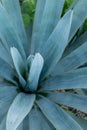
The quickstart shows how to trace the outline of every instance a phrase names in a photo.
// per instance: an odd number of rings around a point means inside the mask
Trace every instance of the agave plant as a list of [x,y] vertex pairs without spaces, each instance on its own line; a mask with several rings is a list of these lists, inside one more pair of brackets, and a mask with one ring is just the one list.
[[[77,32],[87,17],[87,11],[86,13],[87,5],[87,0],[76,0],[74,4],[72,5],[72,9],[67,11],[67,12],[62,18],[61,16],[65,0],[37,0],[36,11],[32,30],[32,23],[29,28],[25,31],[20,11],[18,0],[1,0],[0,5],[0,130],[86,130],[87,126],[87,121],[81,120],[64,110],[62,106],[69,106],[87,113],[87,96],[66,92],[66,90],[75,89],[87,89],[87,67],[82,68],[81,66],[87,62],[87,41],[86,34],[84,34],[80,37],[75,39]],[[26,31],[28,33],[26,36]]]

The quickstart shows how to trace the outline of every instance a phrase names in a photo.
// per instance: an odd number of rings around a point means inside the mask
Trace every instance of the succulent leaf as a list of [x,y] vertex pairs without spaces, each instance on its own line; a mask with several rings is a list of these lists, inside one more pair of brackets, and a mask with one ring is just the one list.
[[15,130],[23,120],[30,111],[32,107],[35,100],[35,95],[28,95],[23,93],[19,93],[21,94],[18,94],[10,107],[8,113],[7,114],[6,129],[7,130]]
[[[37,130],[42,130],[40,129],[47,130],[45,129],[49,130],[53,130],[53,126],[50,124],[46,118],[42,113],[41,111],[40,113],[40,110],[36,108],[33,108],[29,115],[29,129],[32,130],[36,129]],[[33,123],[34,121],[34,125]]]
[[20,46],[22,44],[24,48],[23,48],[25,51],[26,52],[27,47],[26,43],[27,45],[27,40],[25,31],[23,22],[20,10],[20,8],[18,0],[8,0],[10,1],[6,0],[1,0],[2,3],[7,12],[8,12],[9,18],[11,20],[14,27],[17,35],[19,37],[21,44],[20,42]]
[[17,89],[15,86],[4,86],[3,84],[2,88],[0,85],[0,123],[6,114],[9,108],[9,107],[13,101],[17,94],[16,88]]
[[58,76],[51,77],[43,83],[42,83],[41,87],[42,86],[41,90],[39,91],[50,91],[54,90],[52,91],[57,90],[72,89],[74,89],[87,88],[87,67],[83,68],[75,70],[74,70],[70,72],[65,73],[61,75],[56,75]]
[[22,82],[22,85],[25,86],[26,85],[25,78],[24,80],[23,76],[26,75],[26,71],[27,67],[26,69],[26,64],[23,60],[20,54],[16,48],[14,47],[12,47],[11,50],[11,54],[15,68],[19,77],[20,82]]
[[61,59],[63,60],[60,60],[60,61],[55,68],[55,70],[54,70],[52,75],[63,74],[61,73],[67,72],[73,69],[75,69],[84,64],[87,62],[87,42],[83,44],[72,52],[72,53],[69,54],[65,57]]
[[[45,61],[43,70],[42,74],[42,78],[44,78],[44,77],[49,75],[52,71],[54,67],[55,67],[57,63],[60,59],[67,45],[68,40],[70,31],[72,18],[73,13],[74,12],[70,10],[70,11],[67,12],[64,16],[58,23],[54,30],[48,39],[46,43],[45,41],[43,48],[40,46],[38,50],[43,57]],[[61,31],[62,29],[63,31],[63,32]],[[49,66],[50,63],[50,68]],[[66,23],[66,27],[65,25]],[[49,49],[46,49],[47,48]]]
[[27,86],[31,89],[29,90],[36,91],[37,89],[40,76],[44,63],[43,57],[38,53],[36,53],[34,58],[31,64],[30,69],[28,76],[28,83]]
[[87,112],[87,96],[82,96],[75,94],[71,94],[64,92],[66,93],[49,93],[48,96],[49,99],[57,103],[72,107],[73,107],[84,112]]
[[[45,43],[43,42],[46,42],[50,35],[53,31],[59,20],[61,16],[62,10],[64,4],[64,0],[51,0],[51,3],[50,0],[45,0],[42,2],[39,0],[37,2],[36,12],[34,25],[33,30],[32,41],[31,46],[32,44],[31,49],[32,53],[35,53],[40,45],[43,46],[41,45]],[[39,16],[39,21],[38,19]],[[36,40],[37,37],[37,42]],[[43,9],[42,7],[43,5]]]
[[[84,130],[79,126],[81,125],[79,125],[66,113],[65,112],[65,111],[61,109],[61,108],[56,105],[51,101],[43,97],[40,97],[42,98],[38,100],[37,103],[44,114],[54,126],[56,129],[69,130],[69,129],[73,130],[77,129],[75,130]],[[66,119],[67,121],[69,123],[66,123]]]
[[[73,15],[71,29],[70,31],[69,42],[75,34],[79,28],[83,23],[84,21],[87,17],[87,12],[86,14],[87,6],[87,1],[85,0],[81,0],[77,1],[73,8]],[[82,9],[82,7],[83,7],[83,8]]]

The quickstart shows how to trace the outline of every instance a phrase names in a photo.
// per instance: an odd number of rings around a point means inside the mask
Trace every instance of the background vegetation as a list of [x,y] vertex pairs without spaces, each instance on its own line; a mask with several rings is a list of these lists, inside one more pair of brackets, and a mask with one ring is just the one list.
[[[33,21],[34,17],[36,4],[36,0],[20,0],[21,6],[22,15],[25,27],[27,28],[29,25],[30,21]],[[63,10],[63,14],[69,9],[71,5],[75,0],[65,0],[64,9]],[[87,31],[87,19],[83,25],[83,30],[86,31]]]

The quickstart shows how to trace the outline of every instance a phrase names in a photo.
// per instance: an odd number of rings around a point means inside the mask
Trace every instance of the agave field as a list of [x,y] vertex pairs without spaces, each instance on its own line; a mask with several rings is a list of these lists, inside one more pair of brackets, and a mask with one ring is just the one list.
[[87,0],[19,0],[0,0],[0,130],[87,130]]

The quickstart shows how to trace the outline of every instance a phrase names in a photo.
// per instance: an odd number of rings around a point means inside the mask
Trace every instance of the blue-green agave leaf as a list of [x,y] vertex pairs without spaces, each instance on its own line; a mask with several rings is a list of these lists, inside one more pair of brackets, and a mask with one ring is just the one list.
[[48,93],[48,98],[57,103],[61,104],[75,108],[84,112],[87,112],[87,96],[84,96],[75,94],[71,94],[64,92],[65,93],[61,93],[55,92],[57,93],[52,92],[54,93]]
[[2,41],[4,45],[8,50],[9,53],[10,47],[12,47],[13,46],[17,48],[20,52],[23,57],[24,58],[25,58],[25,54],[24,49],[18,36],[13,25],[11,21],[9,21],[9,16],[5,9],[2,5],[0,2],[0,38]]
[[[2,86],[2,88],[0,84],[0,123],[2,121],[3,117],[3,115],[4,117],[7,112],[13,100],[17,94],[16,87],[12,86]],[[0,130],[1,130],[1,129],[0,128]]]
[[32,95],[28,95],[23,93],[19,93],[14,100],[12,104],[9,109],[8,113],[7,114],[6,126],[6,130],[16,130],[16,129],[19,125],[24,119],[28,114],[30,111],[32,107],[35,100],[35,95],[31,94]]
[[[62,12],[62,10],[64,3],[65,0],[51,0],[51,3],[50,0],[46,0],[46,3],[44,8],[42,20],[41,21],[40,30],[39,35],[40,33],[39,37],[39,41],[37,42],[40,42],[39,45],[40,43],[39,47],[41,44],[41,47],[44,43],[45,42],[46,42],[50,35],[53,31],[59,20]],[[38,45],[36,46],[38,47]]]
[[33,23],[32,20],[27,28],[25,28],[28,41],[26,54],[29,55],[30,55],[31,50],[30,52],[31,47],[31,43],[32,33]]
[[[39,35],[38,34],[39,34],[40,24],[41,24],[42,16],[43,16],[43,10],[44,10],[45,4],[46,3],[46,0],[43,0],[43,1],[39,0],[37,1],[37,4],[36,4],[36,12],[35,12],[34,24],[33,24],[33,32],[32,32],[33,35],[32,35],[32,41],[31,41],[31,54],[33,54],[35,50],[36,47],[36,41],[39,41]],[[38,35],[38,36],[37,36]]]
[[37,89],[40,75],[44,64],[44,60],[42,56],[38,53],[36,53],[34,58],[31,64],[31,65],[28,77],[28,84],[27,84],[31,91],[32,90],[33,91]]
[[42,78],[46,77],[49,73],[50,74],[57,63],[60,59],[62,55],[64,50],[65,50],[65,48],[67,45],[69,34],[71,25],[72,17],[73,12],[71,10],[67,12],[64,16],[58,23],[54,30],[47,41],[47,42],[44,43],[44,46],[39,48],[38,51],[43,57],[45,61],[45,63],[42,73]]
[[12,60],[10,55],[6,49],[0,41],[0,58],[2,59],[10,65],[13,65]]
[[[17,128],[16,130],[26,130],[24,129],[23,128],[23,121]],[[27,128],[27,130],[28,130],[28,129]]]
[[[44,116],[40,111],[39,109],[35,108],[34,109],[33,108],[29,114],[29,129],[31,130],[35,130],[33,129],[38,130],[53,130],[53,129],[52,125],[48,125],[50,124]],[[34,123],[34,124],[33,125],[33,123]]]
[[87,88],[87,67],[79,69],[78,69],[71,72],[70,72],[60,75],[52,77],[51,77],[40,86],[42,86],[40,91],[58,90],[67,89],[74,89],[78,88],[76,89],[83,88]]
[[26,83],[23,77],[25,75],[26,69],[26,64],[22,57],[18,51],[15,47],[12,47],[11,50],[11,54],[15,68],[19,77],[20,83],[21,81],[24,87],[26,84]]
[[14,70],[10,65],[9,67],[9,63],[8,65],[4,60],[0,59],[0,77],[5,79],[15,84],[16,84],[16,81],[14,79],[16,75],[15,76],[15,72]]
[[37,103],[41,110],[44,114],[54,126],[56,129],[65,130],[83,130],[78,123],[77,123],[73,120],[74,119],[70,117],[69,114],[66,113],[66,112],[56,105],[51,101],[44,97],[40,97],[42,98],[38,100]]
[[[29,116],[30,112],[25,118],[23,122],[22,121],[23,125],[23,130],[30,130],[29,127]],[[31,110],[30,113],[32,110],[31,108]]]
[[69,42],[75,34],[79,28],[83,23],[84,21],[87,17],[87,12],[86,14],[87,6],[87,1],[85,0],[79,0],[75,5],[73,8],[73,15],[71,29],[70,31]]
[[1,122],[0,125],[0,130],[5,130],[6,128],[6,117],[4,117]]
[[76,37],[72,39],[74,39],[69,45],[65,51],[63,57],[67,56],[68,55],[73,51],[79,47],[86,42],[87,42],[87,31],[85,32],[81,35],[78,37],[79,36],[74,36]]
[[86,120],[82,118],[77,117],[79,116],[75,116],[75,115],[70,113],[70,114],[74,120],[76,120],[83,129],[84,130],[86,130],[87,128],[87,120]]
[[4,82],[3,78],[0,77],[0,87],[9,86],[13,86],[13,83],[6,81],[8,82]]
[[[0,130],[6,130],[6,118],[7,118],[7,116],[4,117],[3,120],[1,121],[1,123],[0,123]],[[26,129],[23,129],[23,123],[20,124],[17,128],[16,130],[26,130]],[[27,130],[29,130],[27,129]]]
[[30,69],[32,62],[34,58],[34,55],[29,55],[27,59],[28,72],[30,71]]
[[17,35],[19,36],[20,41],[23,46],[25,50],[26,53],[26,48],[27,40],[25,31],[23,21],[21,15],[20,9],[19,2],[18,0],[1,0],[2,3],[7,12],[8,12],[9,18],[12,22]]
[[56,75],[61,74],[68,71],[75,69],[84,64],[87,62],[87,42],[85,43],[76,49],[71,53],[65,57],[59,62],[55,68],[55,70],[54,70],[52,75]]
[[[36,42],[35,37],[33,37],[32,42],[32,46],[36,47],[35,48],[34,53],[35,53],[40,45],[40,47],[45,44],[43,43],[46,42],[52,32],[57,24],[60,18],[62,11],[63,6],[64,4],[64,0],[51,0],[51,3],[50,0],[46,0],[42,16],[41,23],[41,25],[39,22],[40,29],[37,31],[39,32],[37,32],[34,31],[33,35],[35,35],[38,39]],[[35,34],[36,33],[36,36]]]
[[77,88],[76,92],[81,95],[86,95],[87,97],[87,89],[80,89],[78,90]]

